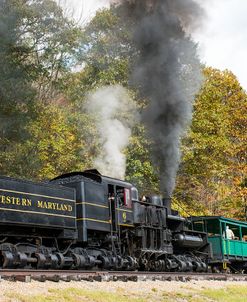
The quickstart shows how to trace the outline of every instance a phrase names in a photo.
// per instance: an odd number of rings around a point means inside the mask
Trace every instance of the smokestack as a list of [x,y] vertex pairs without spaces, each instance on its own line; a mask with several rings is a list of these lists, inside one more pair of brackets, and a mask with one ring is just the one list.
[[180,144],[181,138],[185,133],[187,127],[190,123],[192,115],[193,100],[201,85],[202,76],[200,62],[197,55],[196,45],[191,39],[189,33],[198,25],[203,13],[201,8],[194,0],[123,0],[117,2],[120,3],[119,11],[127,15],[126,17],[131,18],[135,27],[133,30],[133,42],[139,54],[139,59],[133,64],[131,80],[132,84],[139,88],[142,97],[149,100],[149,102],[142,115],[142,121],[145,125],[149,136],[153,143],[152,155],[154,164],[157,166],[160,176],[160,190],[167,196],[171,196],[175,186],[176,176],[180,161]]

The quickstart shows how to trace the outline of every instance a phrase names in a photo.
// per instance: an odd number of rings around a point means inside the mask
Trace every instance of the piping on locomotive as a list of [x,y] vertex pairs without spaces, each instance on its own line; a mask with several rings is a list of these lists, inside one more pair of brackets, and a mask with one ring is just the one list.
[[0,268],[65,269],[141,270],[152,271],[177,271],[184,272],[189,271],[206,272],[208,268],[208,262],[212,256],[211,247],[207,239],[207,233],[190,229],[190,220],[179,216],[178,212],[171,210],[171,199],[162,199],[158,196],[152,196],[140,201],[137,190],[131,183],[103,176],[96,170],[88,170],[83,172],[78,172],[62,175],[52,180],[47,184],[17,180],[5,177],[0,177]]

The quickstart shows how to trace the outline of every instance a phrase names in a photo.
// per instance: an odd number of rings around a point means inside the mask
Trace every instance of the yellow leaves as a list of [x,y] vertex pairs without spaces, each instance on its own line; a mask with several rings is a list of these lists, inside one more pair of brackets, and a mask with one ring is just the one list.
[[[27,139],[20,145],[16,146],[16,151],[12,150],[13,156],[9,159],[15,170],[13,175],[18,175],[24,178],[44,180],[52,178],[57,175],[70,171],[83,169],[90,162],[91,158],[88,154],[88,148],[87,143],[81,132],[79,126],[81,123],[82,129],[88,135],[91,131],[87,129],[89,124],[87,119],[82,114],[77,118],[69,106],[58,107],[56,103],[44,106],[43,102],[38,104],[37,109],[38,113],[35,119],[30,120],[26,127],[26,131],[28,135]],[[9,171],[13,168],[9,166]],[[12,175],[10,171],[9,175]]]
[[[240,207],[244,208],[243,197],[246,192],[246,185],[242,185],[246,177],[247,171],[247,95],[241,87],[236,78],[230,71],[221,71],[211,68],[205,68],[204,72],[205,78],[205,82],[195,102],[193,120],[190,133],[183,143],[183,161],[179,172],[178,185],[176,196],[191,204],[204,204],[205,212],[211,212],[211,214],[238,215],[241,211]],[[192,179],[196,180],[193,188],[188,187],[188,182],[192,182]]]

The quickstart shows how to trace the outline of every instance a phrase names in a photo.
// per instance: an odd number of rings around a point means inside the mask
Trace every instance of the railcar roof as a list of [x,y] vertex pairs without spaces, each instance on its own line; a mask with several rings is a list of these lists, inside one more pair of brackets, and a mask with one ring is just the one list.
[[225,222],[244,225],[246,228],[247,226],[247,222],[245,221],[241,221],[236,219],[228,218],[227,218],[223,216],[193,216],[192,218],[194,221],[199,220],[218,220],[225,221]]
[[77,172],[73,172],[61,175],[53,179],[52,180],[52,181],[56,180],[60,180],[77,176],[80,176],[85,177],[91,179],[100,183],[104,181],[108,183],[117,184],[115,185],[120,185],[124,186],[133,187],[133,186],[131,183],[118,179],[102,175],[97,170],[93,169],[94,170],[86,170],[82,172],[81,171]]

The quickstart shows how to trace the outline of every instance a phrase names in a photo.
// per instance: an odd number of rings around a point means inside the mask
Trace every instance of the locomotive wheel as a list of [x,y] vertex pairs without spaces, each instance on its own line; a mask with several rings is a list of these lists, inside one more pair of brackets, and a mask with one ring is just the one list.
[[119,269],[119,264],[121,267],[121,259],[119,263],[119,260],[118,255],[117,257],[111,257],[110,260],[111,260],[110,264],[111,268],[115,270]]
[[46,263],[45,264],[46,268],[48,268],[57,269],[58,265],[58,260],[57,256],[53,254],[49,254],[46,259]]
[[156,260],[155,263],[155,271],[157,272],[161,272],[163,269],[163,260]]
[[144,259],[139,260],[139,269],[142,271],[144,271],[148,269],[148,261],[145,257]]
[[166,271],[166,267],[165,260],[159,260],[161,263],[162,267],[161,271]]
[[198,261],[194,261],[192,262],[194,271],[199,272],[203,271],[202,270],[202,267],[200,262]]
[[91,268],[95,266],[95,261],[96,259],[92,256],[88,256],[87,263],[87,267]]
[[2,251],[1,253],[2,267],[5,268],[12,268],[14,265],[14,257],[12,253],[7,251]]
[[22,253],[18,252],[17,255],[15,262],[15,263],[18,267],[23,268],[27,265],[27,255],[24,253]]
[[135,270],[137,266],[137,262],[136,259],[130,256],[127,256],[126,258],[128,262],[127,270]]
[[64,254],[58,253],[56,253],[56,258],[57,256],[58,261],[57,265],[58,269],[62,269],[65,263],[65,259],[63,255]]
[[73,265],[74,260],[73,257],[67,256],[65,256],[61,253],[57,253],[55,254],[58,260],[57,264],[57,268],[60,269],[71,269]]
[[149,269],[147,270],[151,271],[155,271],[156,267],[155,260],[150,260],[149,263]]
[[98,258],[99,261],[100,259],[101,263],[99,266],[100,268],[105,269],[109,269],[110,267],[110,260],[109,258],[105,256],[99,255]]
[[123,268],[124,262],[122,257],[121,256],[117,256],[116,266],[116,270],[121,270]]
[[178,262],[178,270],[179,272],[183,272],[186,271],[186,263],[184,261],[178,260],[177,264]]
[[170,271],[172,268],[172,261],[170,259],[166,259],[165,263],[166,269],[166,271]]
[[192,262],[188,261],[186,261],[186,267],[187,265],[186,270],[187,271],[191,271],[189,272],[193,271],[193,266]]
[[74,261],[73,264],[73,268],[76,269],[80,269],[85,267],[86,265],[86,260],[84,256],[82,255],[77,254],[73,253],[72,252],[72,257]]
[[38,259],[37,260],[36,267],[37,269],[41,269],[45,268],[46,264],[46,260],[47,262],[45,255],[41,253],[36,253],[34,256],[34,258]]

